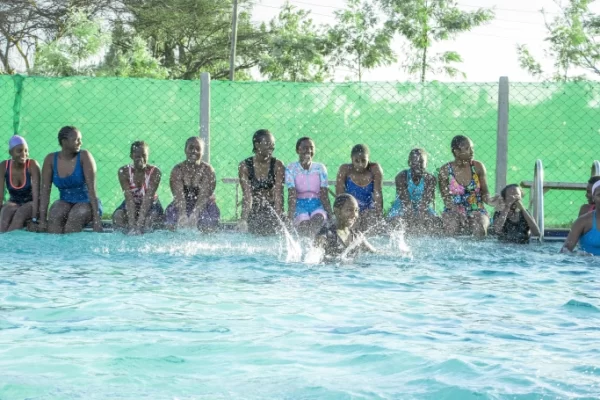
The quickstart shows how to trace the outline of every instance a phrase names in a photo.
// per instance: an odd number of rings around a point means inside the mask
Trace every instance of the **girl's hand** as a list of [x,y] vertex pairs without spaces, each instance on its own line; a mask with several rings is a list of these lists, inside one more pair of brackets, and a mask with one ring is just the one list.
[[237,223],[236,230],[239,232],[243,233],[247,233],[248,229],[248,224],[246,220],[241,220]]

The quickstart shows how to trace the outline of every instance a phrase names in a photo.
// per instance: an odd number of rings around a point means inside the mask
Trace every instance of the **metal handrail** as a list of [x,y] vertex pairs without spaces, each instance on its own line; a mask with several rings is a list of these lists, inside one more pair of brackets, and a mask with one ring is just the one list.
[[531,199],[533,207],[532,215],[540,230],[540,235],[539,239],[541,243],[544,239],[544,171],[542,162],[539,158],[535,163],[534,172],[534,180],[531,192]]
[[591,176],[596,176],[600,175],[600,161],[596,160],[595,160],[592,165],[592,169],[591,167],[592,172]]

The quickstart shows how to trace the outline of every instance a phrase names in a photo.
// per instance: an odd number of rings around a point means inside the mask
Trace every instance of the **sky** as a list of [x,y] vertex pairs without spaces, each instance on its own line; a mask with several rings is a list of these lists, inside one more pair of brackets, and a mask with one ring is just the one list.
[[[465,11],[473,11],[480,7],[495,9],[495,19],[489,23],[459,35],[456,39],[431,47],[434,53],[451,50],[457,51],[462,57],[463,63],[457,67],[466,74],[466,78],[451,78],[444,76],[428,76],[428,80],[450,81],[495,82],[502,76],[508,76],[510,81],[517,82],[537,81],[519,66],[516,48],[518,44],[526,45],[548,74],[553,73],[552,60],[545,57],[544,50],[547,46],[544,40],[546,33],[544,17],[539,10],[544,9],[549,17],[553,17],[560,9],[554,0],[459,0],[458,6]],[[291,4],[299,8],[310,10],[313,20],[317,24],[331,25],[335,23],[334,12],[345,8],[345,0],[290,0]],[[412,78],[402,70],[400,64],[377,68],[365,73],[363,81],[404,81]],[[267,21],[276,16],[286,0],[257,0],[252,13],[254,21],[259,22]],[[351,71],[338,70],[334,77],[334,81],[342,81],[351,74]],[[401,40],[395,40],[392,47],[400,61],[402,44]],[[599,6],[594,4],[589,8],[595,12],[600,12]]]

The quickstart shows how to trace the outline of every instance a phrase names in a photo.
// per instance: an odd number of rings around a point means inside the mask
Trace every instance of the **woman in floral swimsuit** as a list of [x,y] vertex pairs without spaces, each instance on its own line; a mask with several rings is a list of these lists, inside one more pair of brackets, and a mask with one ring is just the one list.
[[445,206],[443,216],[444,230],[449,235],[457,235],[464,234],[473,235],[480,238],[486,236],[489,225],[489,216],[483,204],[490,202],[487,184],[485,166],[480,162],[473,159],[473,143],[468,137],[460,135],[452,138],[451,147],[455,159],[441,167],[439,174],[439,187]]

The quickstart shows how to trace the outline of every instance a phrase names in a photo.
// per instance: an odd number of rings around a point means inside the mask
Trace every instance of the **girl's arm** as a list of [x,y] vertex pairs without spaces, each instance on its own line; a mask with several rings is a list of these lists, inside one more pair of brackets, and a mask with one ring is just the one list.
[[525,219],[526,220],[531,232],[531,235],[540,237],[540,230],[537,224],[524,206],[521,201],[517,201],[517,206],[523,215]]
[[580,216],[587,214],[589,211],[590,213],[590,206],[589,204],[585,204],[581,206],[578,215],[578,217],[582,217]]
[[336,182],[335,191],[336,196],[345,193],[345,184],[347,177],[348,173],[348,169],[349,169],[346,164],[342,164],[339,168],[336,178]]
[[102,232],[102,226],[98,203],[96,183],[96,172],[97,172],[95,160],[90,152],[86,150],[81,150],[81,160],[85,181],[88,187],[88,194],[92,211],[93,225],[93,230],[96,232]]
[[361,234],[362,238],[362,245],[361,243],[362,250],[371,253],[377,253],[377,251],[374,246],[371,245],[368,241],[365,236]]
[[404,213],[412,213],[412,209],[410,197],[407,188],[407,175],[406,171],[402,171],[397,174],[395,179],[396,189],[397,194],[402,204],[403,209]]
[[373,195],[373,199],[375,204],[375,210],[378,216],[383,216],[383,198],[382,191],[383,171],[381,166],[374,162],[371,166],[371,171],[373,175],[374,187]]
[[[37,218],[39,213],[40,186],[41,174],[40,168],[38,163],[34,160],[30,160],[30,168],[32,191],[32,218]],[[3,188],[4,187],[0,186],[0,193],[3,193]],[[0,172],[0,176],[2,176],[1,171]]]
[[5,181],[4,177],[6,172],[6,162],[1,162],[0,165],[0,208],[1,210],[4,200]]
[[449,190],[449,180],[448,163],[440,168],[439,175],[438,180],[439,178],[439,187],[441,196],[445,206],[449,210],[454,210],[455,206],[452,200]]
[[275,168],[275,181],[273,189],[274,191],[273,196],[275,208],[275,212],[280,216],[282,216],[284,212],[284,203],[283,194],[285,175],[285,168],[283,164],[280,160],[277,160]]
[[127,219],[128,224],[127,228],[132,230],[135,226],[135,213],[136,209],[134,201],[129,186],[128,166],[124,166],[118,170],[118,179],[125,198]]
[[506,204],[494,214],[493,223],[493,227],[495,234],[500,235],[501,235],[505,223],[508,215],[508,213],[510,210],[510,204]]
[[160,183],[162,177],[162,173],[158,167],[154,167],[149,180],[149,186],[142,201],[139,212],[136,228],[141,231],[145,226],[146,218],[151,207],[154,201],[154,197],[156,193]]
[[170,187],[173,197],[173,201],[178,213],[180,220],[187,219],[186,205],[183,187],[183,179],[181,169],[181,167],[178,163],[172,170],[170,176]]
[[572,252],[583,233],[585,225],[585,221],[586,217],[581,217],[576,220],[572,226],[567,238],[560,251],[561,253]]
[[437,179],[431,174],[427,173],[425,174],[424,183],[425,186],[424,191],[423,198],[421,202],[421,207],[420,212],[425,213],[427,209],[429,204],[433,205],[435,197],[435,189],[437,185]]
[[324,187],[320,187],[320,199],[322,203],[322,204],[330,219],[333,215],[331,204],[329,197],[329,192],[328,188]]
[[238,171],[238,175],[243,197],[242,202],[242,206],[241,221],[247,221],[248,216],[252,208],[253,198],[252,193],[252,189],[249,180],[249,176],[247,167],[244,161],[239,163]]
[[40,193],[40,209],[39,207],[40,218],[39,225],[40,231],[44,231],[47,226],[47,216],[51,192],[52,187],[53,165],[53,153],[48,154],[44,160],[42,168],[41,184]]
[[485,166],[481,162],[475,161],[475,169],[479,177],[480,185],[480,191],[483,202],[490,205],[495,205],[490,202],[490,197],[487,182],[487,174]]
[[[199,216],[204,211],[209,200],[213,195],[215,191],[216,187],[216,175],[214,170],[212,166],[207,163],[203,163],[203,176],[201,185],[194,211],[193,211],[195,215]],[[194,219],[195,222],[197,219]]]
[[297,197],[297,193],[296,188],[288,188],[288,217],[289,221],[293,221],[295,215],[296,209]]

